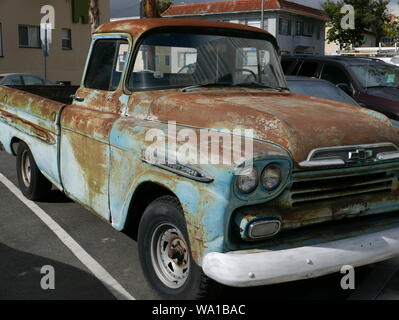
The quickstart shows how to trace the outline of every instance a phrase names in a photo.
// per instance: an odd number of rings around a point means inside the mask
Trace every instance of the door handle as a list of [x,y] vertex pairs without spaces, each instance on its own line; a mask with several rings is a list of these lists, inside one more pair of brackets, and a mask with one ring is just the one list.
[[79,102],[83,102],[84,100],[84,98],[79,97],[76,95],[71,95],[70,98],[74,100]]

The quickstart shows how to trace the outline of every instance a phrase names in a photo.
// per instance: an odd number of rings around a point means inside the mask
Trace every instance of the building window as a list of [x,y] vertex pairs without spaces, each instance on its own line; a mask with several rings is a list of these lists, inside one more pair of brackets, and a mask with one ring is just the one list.
[[296,33],[295,31],[296,36],[301,36],[312,37],[314,33],[314,24],[309,22],[300,21],[296,21]]
[[61,30],[62,48],[64,50],[72,50],[72,44],[71,33],[71,29],[65,29],[65,28]]
[[266,17],[264,20],[264,30],[268,30],[268,20]]
[[197,59],[197,53],[195,52],[179,52],[178,55],[178,67],[183,67],[190,64],[195,63]]
[[279,34],[282,35],[291,35],[291,21],[287,19],[281,18],[279,20]]
[[29,48],[41,48],[40,33],[40,28],[37,26],[19,25],[19,45],[20,47]]
[[2,25],[0,22],[0,57],[3,57],[4,56],[3,49],[3,45],[2,30]]
[[303,35],[309,37],[313,37],[314,31],[314,24],[310,22],[305,22],[304,24]]
[[298,36],[302,36],[303,34],[303,21],[296,21],[296,35]]
[[164,56],[165,60],[165,66],[170,66],[170,56],[168,55],[166,55]]

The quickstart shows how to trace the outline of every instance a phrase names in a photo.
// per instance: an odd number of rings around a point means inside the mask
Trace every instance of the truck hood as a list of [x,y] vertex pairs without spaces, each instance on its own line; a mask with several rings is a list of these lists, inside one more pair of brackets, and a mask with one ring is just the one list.
[[399,145],[399,138],[398,131],[392,127],[388,118],[376,112],[359,107],[331,101],[289,93],[277,93],[257,90],[243,91],[227,89],[223,91],[217,90],[204,90],[188,93],[176,92],[162,96],[152,101],[148,116],[149,120],[168,121],[176,121],[177,124],[203,128],[221,129],[253,129],[255,139],[276,144],[286,149],[297,163],[306,159],[310,151],[316,148],[338,146],[391,142]]

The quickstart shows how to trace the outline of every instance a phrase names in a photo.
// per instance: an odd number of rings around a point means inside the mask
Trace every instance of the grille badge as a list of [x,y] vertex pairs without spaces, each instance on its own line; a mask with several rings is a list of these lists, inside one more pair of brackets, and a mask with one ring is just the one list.
[[348,160],[365,160],[370,158],[373,157],[373,151],[369,149],[357,149],[356,151],[352,151],[348,153]]
[[399,149],[394,143],[378,143],[376,144],[344,146],[321,148],[313,149],[309,154],[306,160],[299,163],[300,167],[322,167],[333,166],[352,165],[363,163],[370,163],[387,160],[399,159]]

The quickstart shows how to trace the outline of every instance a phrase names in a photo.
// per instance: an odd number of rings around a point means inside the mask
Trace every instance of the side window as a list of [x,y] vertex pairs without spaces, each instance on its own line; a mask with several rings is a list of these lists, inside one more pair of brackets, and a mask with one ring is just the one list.
[[297,75],[298,71],[299,71],[301,66],[303,62],[304,61],[297,61],[295,66],[290,74],[293,75]]
[[318,63],[316,62],[305,61],[302,65],[300,70],[298,74],[300,76],[310,77],[314,77],[316,76],[316,72],[318,67]]
[[84,83],[85,87],[88,88],[107,91],[113,91],[118,87],[121,77],[126,65],[126,60],[128,52],[128,42],[124,40],[97,40],[93,48]]
[[26,85],[43,85],[44,83],[42,79],[32,76],[28,75],[24,75],[23,78],[25,86]]
[[9,76],[4,80],[3,85],[14,85],[16,86],[23,85],[22,79],[21,76],[17,75],[13,76]]
[[289,70],[290,66],[291,66],[293,61],[289,60],[283,60],[281,63],[284,73],[285,74],[287,74]]
[[349,80],[343,72],[344,71],[340,68],[332,65],[327,65],[326,63],[323,68],[321,76],[321,79],[323,79],[331,82],[336,85],[336,84],[343,83],[350,85],[350,81]]

